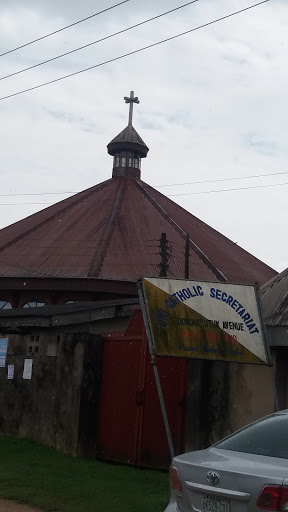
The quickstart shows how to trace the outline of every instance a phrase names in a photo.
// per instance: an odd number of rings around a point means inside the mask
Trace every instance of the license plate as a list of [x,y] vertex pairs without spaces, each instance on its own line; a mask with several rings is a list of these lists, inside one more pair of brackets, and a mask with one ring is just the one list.
[[205,512],[230,512],[230,504],[229,500],[216,497],[208,496],[204,496],[202,500],[202,510]]

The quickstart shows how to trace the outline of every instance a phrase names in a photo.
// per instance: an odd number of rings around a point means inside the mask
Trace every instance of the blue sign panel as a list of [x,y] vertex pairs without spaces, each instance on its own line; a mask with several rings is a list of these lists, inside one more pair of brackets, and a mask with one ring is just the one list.
[[4,338],[6,339],[0,339],[0,367],[5,367],[6,362],[6,358],[8,342],[8,338]]

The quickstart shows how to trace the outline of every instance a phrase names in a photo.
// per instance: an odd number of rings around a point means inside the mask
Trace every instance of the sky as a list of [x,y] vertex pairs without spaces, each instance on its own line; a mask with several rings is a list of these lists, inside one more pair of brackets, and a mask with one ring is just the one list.
[[[251,5],[258,0],[199,0],[193,4],[134,29],[42,66],[0,81],[0,132],[1,166],[0,228],[7,226],[52,204],[111,177],[113,160],[107,153],[107,145],[127,124],[129,110],[123,99],[133,89],[141,101],[134,109],[133,125],[150,149],[146,160],[142,161],[142,179],[269,265],[280,272],[288,266],[287,207],[288,180],[287,101],[288,79],[287,57],[288,45],[288,5],[286,0],[274,0],[238,15],[157,46],[44,87],[3,100],[5,96],[106,61],[183,32]],[[184,4],[184,0],[130,0],[124,4],[34,44],[0,57],[0,78],[111,34]],[[0,54],[116,4],[119,0],[92,1],[60,0],[50,2],[38,0],[2,0],[0,8]]]

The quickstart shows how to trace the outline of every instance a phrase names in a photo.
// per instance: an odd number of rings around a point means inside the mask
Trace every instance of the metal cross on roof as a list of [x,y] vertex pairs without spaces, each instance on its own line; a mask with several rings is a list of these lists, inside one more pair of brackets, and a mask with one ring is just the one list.
[[139,104],[140,102],[138,98],[139,97],[134,97],[134,91],[131,91],[130,93],[130,97],[124,97],[125,103],[128,103],[129,105],[129,117],[128,124],[131,125],[132,125],[133,111],[133,104],[135,103]]

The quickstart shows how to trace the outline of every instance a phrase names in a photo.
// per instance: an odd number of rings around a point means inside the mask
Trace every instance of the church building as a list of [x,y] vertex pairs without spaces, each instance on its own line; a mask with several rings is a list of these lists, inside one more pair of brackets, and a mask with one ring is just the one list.
[[[147,467],[168,468],[171,461],[153,372],[137,290],[137,281],[143,277],[166,277],[215,282],[226,282],[262,285],[276,276],[276,272],[264,263],[172,201],[141,179],[141,163],[148,153],[148,148],[132,124],[133,106],[140,101],[132,93],[124,99],[129,106],[128,126],[107,145],[108,153],[113,158],[112,177],[107,180],[5,228],[0,232],[0,332],[8,341],[7,359],[0,371],[0,433],[28,438],[74,455],[87,455]],[[268,368],[257,365],[157,356],[156,360],[174,447],[176,453],[204,447],[245,424],[273,410],[273,399]],[[13,378],[8,378],[7,370],[13,368]]]
[[6,309],[70,303],[80,301],[94,301],[121,298],[137,297],[136,281],[143,276],[159,276],[161,259],[159,254],[161,234],[166,234],[166,242],[171,254],[167,268],[166,277],[181,278],[185,276],[185,247],[187,261],[187,234],[189,234],[188,245],[188,260],[186,264],[191,279],[242,283],[258,283],[262,285],[277,274],[273,269],[203,222],[146,183],[141,178],[141,160],[147,157],[148,148],[132,124],[133,105],[140,102],[133,92],[124,99],[129,105],[129,125],[108,144],[107,148],[114,161],[111,178],[9,226],[0,231],[0,308]]

